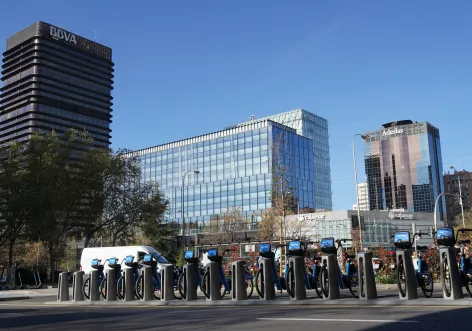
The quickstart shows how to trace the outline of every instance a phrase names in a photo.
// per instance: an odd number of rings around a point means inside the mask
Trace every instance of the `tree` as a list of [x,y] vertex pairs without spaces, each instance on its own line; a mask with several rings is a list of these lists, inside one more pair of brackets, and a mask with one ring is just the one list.
[[225,241],[233,243],[237,237],[241,237],[237,235],[247,230],[247,223],[246,219],[242,215],[242,210],[240,207],[236,207],[232,206],[228,210],[223,216],[223,222],[221,229],[224,235],[223,236]]
[[262,217],[259,234],[259,239],[265,241],[269,241],[271,242],[277,238],[279,231],[279,221],[278,217],[276,213],[273,209],[269,209],[262,212]]
[[29,202],[26,207],[28,234],[34,240],[39,238],[46,243],[49,254],[51,273],[51,280],[54,284],[54,269],[64,239],[70,232],[81,218],[85,209],[83,191],[84,175],[87,165],[81,164],[82,155],[87,152],[91,142],[90,138],[86,132],[80,134],[75,130],[69,130],[61,136],[57,136],[54,131],[50,134],[37,133],[29,140],[24,151],[26,173],[25,178],[26,192]]
[[[465,226],[466,229],[472,229],[472,211],[469,210],[464,212]],[[454,230],[457,234],[457,230],[464,228],[463,222],[461,213],[457,215]],[[459,232],[458,236],[460,240],[465,240],[467,239],[472,240],[472,231],[470,232]]]
[[0,246],[7,245],[8,255],[8,265],[13,265],[13,256],[16,243],[24,232],[27,221],[25,207],[29,202],[26,192],[25,170],[24,159],[24,146],[14,143],[5,147],[0,150]]

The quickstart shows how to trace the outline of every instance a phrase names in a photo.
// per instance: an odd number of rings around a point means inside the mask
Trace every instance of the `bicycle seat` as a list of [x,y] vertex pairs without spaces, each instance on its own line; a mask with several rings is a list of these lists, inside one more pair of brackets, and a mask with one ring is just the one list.
[[349,259],[355,259],[356,257],[356,255],[346,255],[346,258]]

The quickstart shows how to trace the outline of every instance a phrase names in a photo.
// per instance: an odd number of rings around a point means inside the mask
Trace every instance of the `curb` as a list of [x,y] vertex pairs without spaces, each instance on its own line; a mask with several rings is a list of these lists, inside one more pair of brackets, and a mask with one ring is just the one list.
[[69,306],[80,306],[125,307],[147,306],[152,307],[199,307],[220,306],[227,307],[262,306],[291,306],[295,305],[312,306],[337,307],[342,306],[364,307],[373,306],[444,306],[472,306],[471,299],[448,300],[440,299],[419,299],[411,300],[389,299],[360,300],[350,299],[327,300],[315,299],[308,299],[306,300],[273,300],[269,301],[261,300],[254,300],[234,301],[230,300],[210,301],[199,300],[193,301],[143,301],[139,300],[133,301],[113,301],[109,302],[101,301],[63,301],[45,302],[46,305]]
[[12,301],[21,300],[32,299],[28,296],[20,296],[16,297],[3,297],[5,298],[0,297],[0,302],[5,301]]

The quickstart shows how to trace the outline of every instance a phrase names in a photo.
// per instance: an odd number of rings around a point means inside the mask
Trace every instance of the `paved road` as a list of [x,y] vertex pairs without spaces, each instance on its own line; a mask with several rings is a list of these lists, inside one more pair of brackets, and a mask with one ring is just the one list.
[[334,308],[320,307],[267,307],[263,306],[230,308],[226,307],[183,308],[173,307],[58,307],[44,306],[37,300],[28,300],[28,302],[12,302],[0,304],[0,329],[17,330],[89,330],[93,328],[102,330],[170,330],[174,331],[185,330],[220,330],[229,331],[233,330],[288,331],[304,331],[313,329],[327,331],[334,330],[352,331],[365,330],[374,331],[447,330],[470,329],[470,316],[472,308],[430,307],[339,307]]

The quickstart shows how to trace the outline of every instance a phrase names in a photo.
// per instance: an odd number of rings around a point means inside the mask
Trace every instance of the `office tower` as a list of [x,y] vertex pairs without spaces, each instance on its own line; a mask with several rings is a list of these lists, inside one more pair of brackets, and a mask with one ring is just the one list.
[[50,132],[54,130],[60,134],[72,127],[80,131],[86,130],[94,140],[94,147],[106,147],[110,146],[111,132],[110,126],[111,120],[113,72],[112,49],[50,24],[42,22],[37,22],[7,39],[6,50],[3,54],[3,63],[0,109],[0,146],[15,141],[27,141],[34,132]]
[[[439,129],[426,122],[417,122],[409,120],[403,120],[384,124],[380,130],[363,134],[365,145],[365,167],[368,185],[370,210],[403,210],[411,212],[433,212],[436,199],[440,193],[444,192],[442,159],[441,152]],[[444,197],[442,196],[439,201],[437,211],[442,219],[446,209]]]

